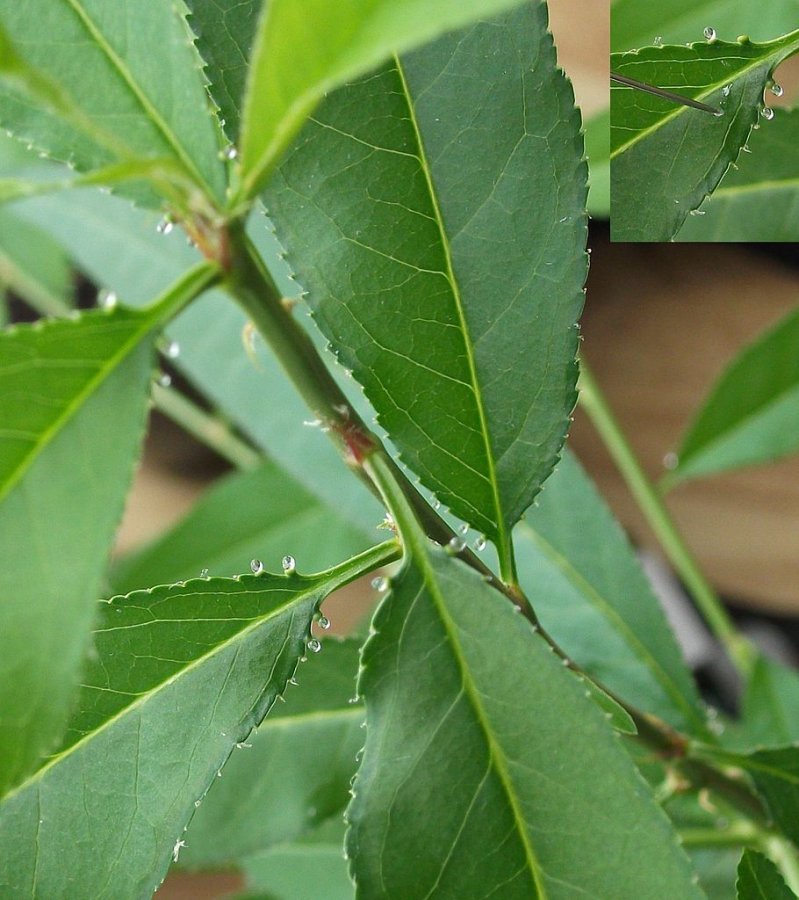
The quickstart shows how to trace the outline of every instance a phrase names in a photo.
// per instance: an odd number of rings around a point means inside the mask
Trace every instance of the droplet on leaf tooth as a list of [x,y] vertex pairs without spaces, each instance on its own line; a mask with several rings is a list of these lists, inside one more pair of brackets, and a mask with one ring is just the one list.
[[707,26],[704,30],[704,36],[706,40],[711,41],[716,38],[716,31],[712,26]]
[[378,576],[373,579],[371,583],[372,588],[381,593],[385,592],[389,588],[389,583],[388,579],[384,576]]
[[783,96],[784,90],[782,86],[777,83],[773,83],[770,87],[770,91],[774,96],[779,97]]
[[320,640],[313,638],[307,642],[307,646],[312,652],[317,653],[321,651],[322,647]]
[[295,572],[296,568],[296,562],[293,556],[287,555],[283,557],[281,564],[282,564],[282,568],[285,574],[291,574]]
[[254,575],[259,575],[264,571],[264,567],[262,562],[258,559],[252,559],[250,565],[251,570]]
[[761,112],[762,117],[769,122],[774,116],[774,110],[769,107],[764,107]]

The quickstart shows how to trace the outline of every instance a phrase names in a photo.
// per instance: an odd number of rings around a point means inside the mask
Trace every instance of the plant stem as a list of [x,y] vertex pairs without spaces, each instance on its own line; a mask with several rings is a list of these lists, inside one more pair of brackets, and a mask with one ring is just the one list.
[[702,828],[692,828],[680,829],[679,834],[683,845],[689,847],[709,847],[742,846],[759,844],[764,835],[760,829],[748,821],[742,820],[732,823],[724,829]]
[[728,614],[703,574],[678,531],[659,494],[647,477],[625,437],[584,359],[582,359],[579,387],[580,403],[591,420],[670,561],[686,586],[709,627],[724,647],[742,676],[747,676],[753,661],[753,651],[747,640],[738,632]]

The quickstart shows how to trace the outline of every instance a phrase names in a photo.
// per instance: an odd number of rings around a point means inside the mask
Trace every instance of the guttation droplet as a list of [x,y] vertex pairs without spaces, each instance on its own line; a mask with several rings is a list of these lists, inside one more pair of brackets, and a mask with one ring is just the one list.
[[170,375],[166,373],[162,373],[158,379],[158,384],[162,387],[166,388],[170,387],[172,383],[172,379]]
[[653,45],[656,47],[662,47],[663,45],[663,40],[662,36],[656,36],[653,41]]
[[98,303],[101,308],[107,311],[110,311],[116,308],[118,301],[118,295],[112,291],[102,290],[98,296]]
[[156,229],[157,233],[163,235],[167,235],[171,233],[174,227],[174,223],[172,221],[169,217],[165,217],[157,224]]
[[668,452],[663,458],[663,466],[668,470],[672,470],[676,469],[679,463],[679,459],[677,454],[673,452]]
[[317,653],[321,651],[322,647],[320,640],[313,638],[307,642],[307,646],[312,652]]
[[722,91],[722,95],[725,97],[729,96],[731,91],[731,86],[732,85],[728,84],[723,87]]
[[464,550],[465,546],[465,541],[461,537],[453,536],[449,541],[447,545],[447,550],[452,553],[457,554]]
[[485,536],[479,535],[475,540],[473,545],[476,552],[482,552],[486,547],[487,542]]
[[163,351],[165,356],[171,359],[175,359],[179,357],[180,353],[180,345],[175,341],[169,341],[165,346]]
[[291,574],[295,572],[296,568],[296,562],[293,556],[287,555],[282,558],[282,568],[285,574]]
[[783,96],[784,90],[782,86],[777,83],[773,83],[770,87],[770,91],[774,96],[779,97]]
[[320,628],[324,630],[328,630],[331,626],[330,620],[326,616],[321,615],[318,620],[318,624]]
[[233,145],[228,146],[228,147],[221,151],[220,156],[223,160],[228,161],[232,161],[238,159],[238,149]]
[[693,216],[702,216],[706,214],[706,211],[696,209],[690,211],[690,215]]
[[389,584],[388,579],[384,576],[378,576],[373,579],[371,583],[372,588],[381,593],[383,593],[388,590]]
[[262,561],[258,559],[251,559],[250,566],[251,570],[254,575],[260,575],[264,571],[264,567]]
[[469,525],[467,523],[463,523],[459,526],[458,531],[461,535],[465,535],[468,533],[469,529]]
[[708,26],[704,28],[704,37],[709,41],[713,41],[716,37],[716,31],[712,26]]
[[761,112],[762,117],[768,121],[774,118],[774,110],[769,107],[764,107]]
[[209,572],[208,568],[203,568],[201,571],[200,577],[203,579],[208,579],[209,577]]

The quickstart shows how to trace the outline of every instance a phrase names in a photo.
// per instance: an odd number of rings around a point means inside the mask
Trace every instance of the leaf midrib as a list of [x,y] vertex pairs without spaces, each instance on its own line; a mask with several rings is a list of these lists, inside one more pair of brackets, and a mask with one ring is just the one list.
[[514,580],[512,553],[503,513],[485,408],[477,372],[477,366],[458,281],[455,275],[451,249],[434,183],[413,101],[399,56],[394,55],[394,61],[406,101],[418,149],[418,158],[429,192],[445,258],[446,276],[451,288],[461,330],[471,383],[479,418],[485,451],[488,478],[493,497],[497,531],[496,536],[497,548],[501,563],[503,578]]
[[[148,97],[139,86],[132,74],[86,11],[80,0],[66,0],[90,36],[101,49],[145,113],[185,167],[207,191],[209,196],[214,197],[215,193],[197,167],[194,161]],[[176,9],[170,11],[178,15]]]
[[[779,46],[775,46],[774,52],[752,60],[749,64],[736,71],[732,78],[727,77],[708,86],[693,98],[702,101],[730,82],[738,80],[753,70],[774,59],[774,65],[782,61],[781,52],[789,55],[799,47],[799,30],[786,35],[779,40]],[[679,106],[674,110],[670,112],[647,128],[639,132],[627,142],[621,145],[609,155],[611,160],[620,155],[639,142],[657,131],[678,116],[687,112],[689,107]],[[787,40],[791,36],[795,37],[793,43]],[[760,46],[767,46],[768,41]]]
[[523,522],[524,526],[533,540],[570,583],[579,591],[593,599],[594,605],[604,613],[613,623],[631,648],[637,649],[640,656],[670,698],[702,732],[706,734],[706,725],[683,695],[669,674],[642,643],[615,609],[589,581],[578,571],[574,565],[527,522]]

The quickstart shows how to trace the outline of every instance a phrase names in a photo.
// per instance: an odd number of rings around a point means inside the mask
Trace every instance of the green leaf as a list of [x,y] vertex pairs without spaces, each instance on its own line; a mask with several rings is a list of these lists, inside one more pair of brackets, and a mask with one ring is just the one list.
[[265,199],[319,324],[341,360],[361,384],[404,462],[456,514],[497,544],[504,575],[512,577],[510,530],[550,473],[566,433],[575,396],[577,321],[586,271],[585,166],[571,88],[557,66],[542,3],[448,37],[333,95],[320,109],[274,178]]
[[795,900],[796,895],[788,888],[775,865],[767,857],[751,849],[744,849],[738,869],[738,877],[736,885],[736,894],[737,900]]
[[[279,704],[259,729],[247,740],[248,748],[235,754],[226,768],[223,778],[213,786],[194,818],[186,836],[187,846],[179,861],[190,868],[217,868],[292,842],[337,814],[340,821],[349,796],[350,784],[356,770],[356,757],[364,742],[362,706],[352,706],[358,662],[358,641],[323,641],[320,657],[298,671],[298,687],[288,687],[285,704]],[[340,839],[336,853],[346,876]]]
[[13,896],[65,896],[64,887],[80,883],[80,894],[95,898],[150,897],[185,838],[183,828],[233,750],[265,716],[293,674],[308,637],[311,620],[321,601],[333,590],[379,563],[384,547],[316,576],[253,574],[236,579],[201,579],[102,601],[77,708],[60,751],[4,801],[0,811],[0,883]]
[[699,877],[699,884],[709,900],[730,900],[734,893],[739,852],[737,848],[686,848],[692,864]]
[[153,308],[144,313],[127,310],[88,313],[73,321],[52,321],[11,329],[0,335],[0,393],[4,398],[0,415],[0,611],[0,795],[28,773],[57,740],[68,713],[109,547],[115,533],[143,431],[156,328],[163,318],[208,280],[213,268],[206,264],[194,270]]
[[793,452],[799,447],[799,309],[790,313],[739,353],[722,373],[697,416],[687,430],[678,452],[678,466],[669,474],[666,484],[672,485],[686,479],[713,474],[747,465],[774,460]]
[[623,531],[572,454],[566,452],[538,501],[514,532],[521,583],[544,626],[563,649],[586,672],[638,708],[657,715],[679,729],[707,737],[706,723],[697,690],[662,610]]
[[348,811],[347,847],[359,896],[409,900],[418,897],[570,898],[580,894],[617,900],[661,897],[664,883],[679,898],[701,897],[675,834],[600,711],[519,611],[474,571],[432,545],[417,530],[396,488],[389,486],[375,462],[409,556],[373,620],[373,633],[363,649],[359,688],[367,708],[366,748]]
[[19,67],[35,72],[39,98],[50,89],[51,103],[29,102],[24,92],[8,81],[1,86],[0,125],[55,159],[68,161],[81,171],[101,168],[121,157],[162,158],[219,204],[225,200],[225,169],[219,158],[217,137],[194,50],[187,40],[187,28],[172,3],[149,3],[145,11],[133,0],[30,0],[22,5],[14,0],[0,0],[0,22],[17,50]]
[[752,133],[747,142],[750,153],[739,156],[736,168],[729,170],[712,196],[702,204],[701,211],[706,215],[688,218],[676,237],[678,241],[727,242],[747,241],[756,242],[786,242],[799,240],[799,164],[794,151],[799,141],[799,110],[776,109],[774,119]]
[[663,241],[672,239],[690,213],[713,191],[744,145],[763,105],[763,92],[777,64],[799,49],[799,32],[794,32],[761,45],[744,38],[732,44],[717,40],[683,46],[646,47],[639,51],[611,55],[611,70],[617,73],[698,100],[724,113],[717,116],[614,83],[611,90],[611,202],[612,240],[617,241]]
[[595,217],[608,218],[610,211],[610,175],[609,146],[610,110],[606,109],[596,114],[585,123],[585,151],[589,164],[589,187],[587,205],[588,213]]
[[232,474],[210,489],[178,524],[149,545],[119,561],[112,571],[112,585],[115,591],[122,593],[152,585],[197,576],[204,568],[216,576],[242,570],[254,556],[269,564],[278,562],[286,552],[292,554],[303,567],[318,570],[365,549],[369,543],[364,535],[270,461],[265,462],[254,471]]
[[655,4],[648,0],[613,0],[611,11],[611,45],[614,52],[639,48],[653,44],[658,37],[665,44],[683,44],[700,39],[706,27],[713,27],[720,36],[728,38],[745,34],[758,41],[768,40],[775,34],[785,33],[795,27],[797,19],[797,0],[771,0],[766,4],[757,4],[747,0],[725,0],[721,4],[715,0],[664,0]]
[[6,209],[0,209],[0,283],[13,290],[20,298],[33,304],[36,309],[45,310],[50,314],[61,314],[72,306],[73,300],[72,270],[64,251],[49,235]]
[[753,749],[759,746],[774,746],[799,741],[799,674],[760,654],[755,661],[743,697],[741,718],[725,736],[724,742],[726,746],[733,746],[739,749]]
[[330,0],[270,0],[263,8],[255,38],[242,113],[241,155],[242,159],[242,194],[252,197],[258,192],[318,102],[331,90],[368,72],[392,56],[415,47],[447,31],[519,4],[519,0]]
[[321,828],[317,833],[297,842],[280,846],[246,859],[243,865],[248,885],[256,894],[247,893],[246,897],[255,900],[259,896],[265,900],[307,900],[311,897],[327,900],[354,900],[355,889],[349,877],[345,860],[342,851],[344,828],[343,822],[334,820]]

